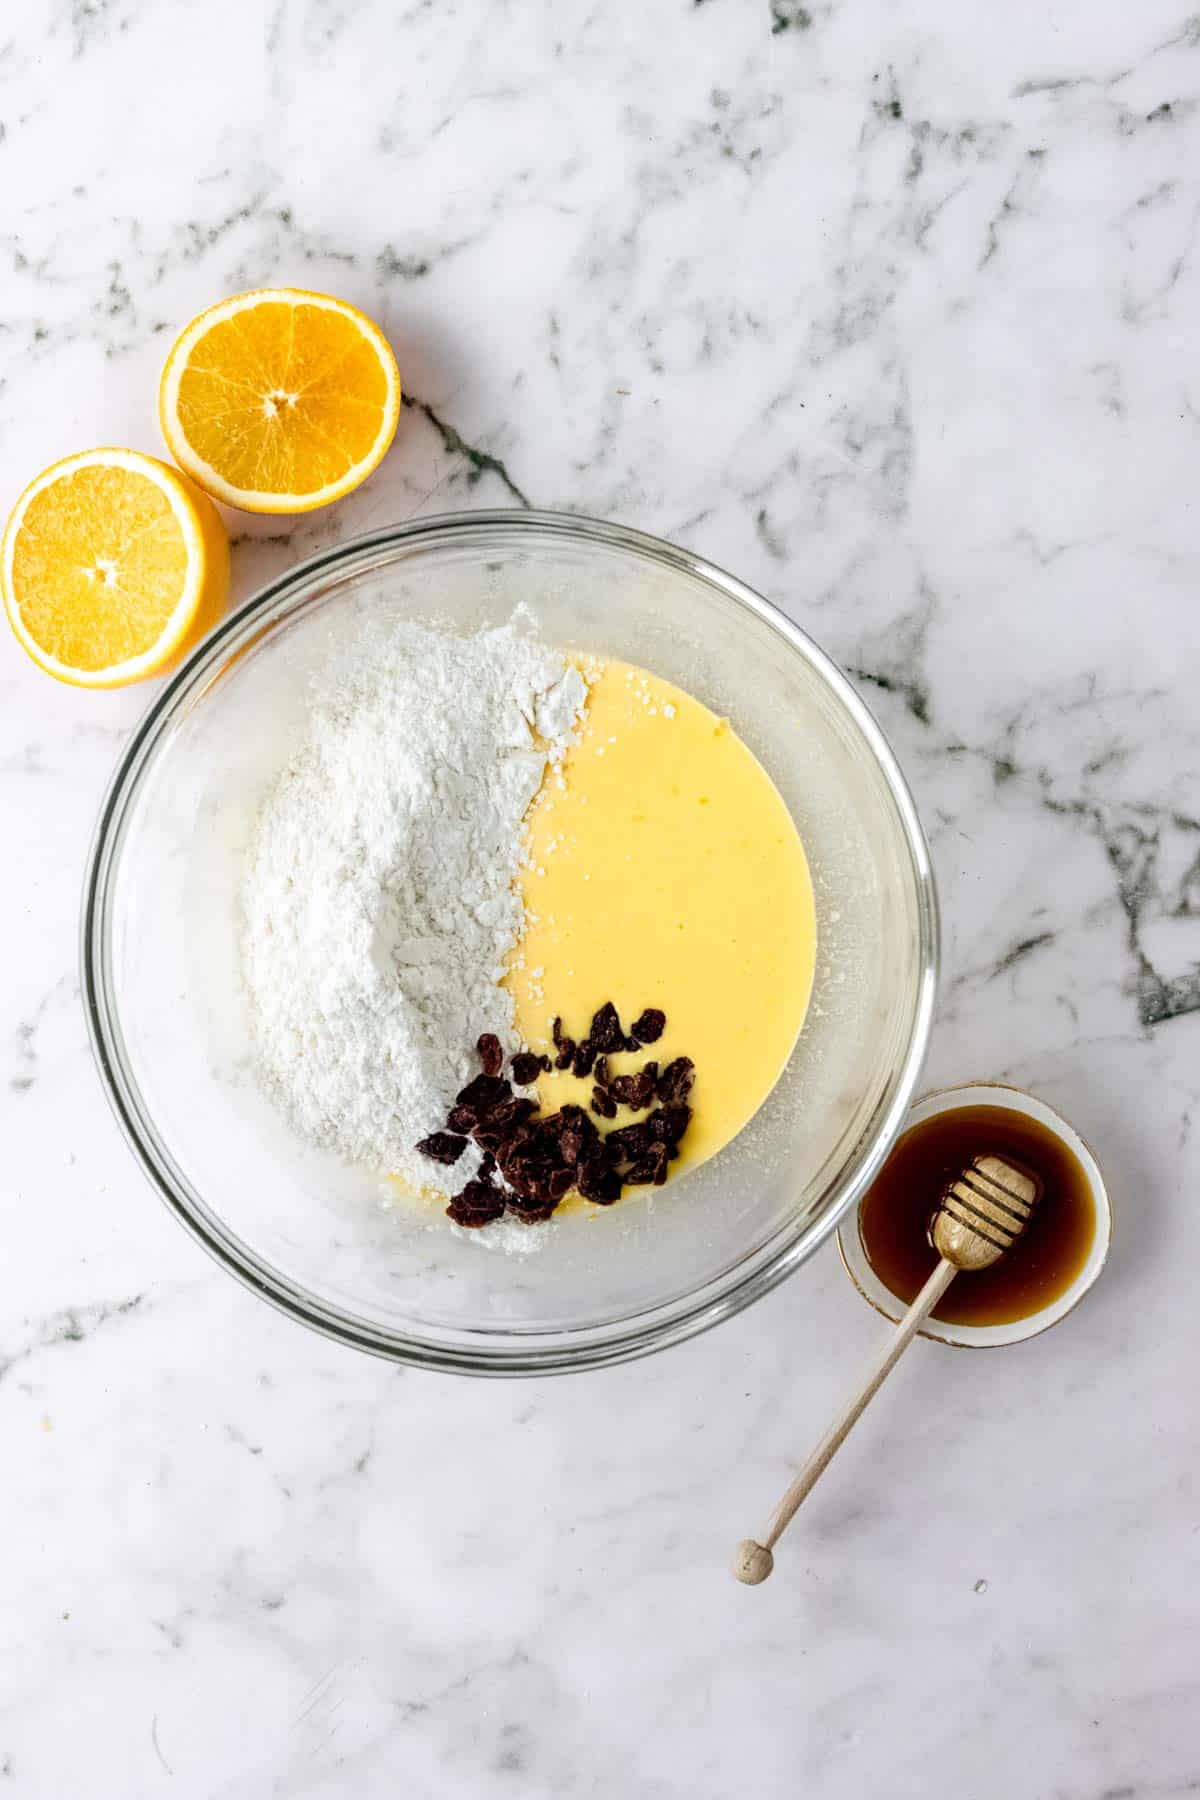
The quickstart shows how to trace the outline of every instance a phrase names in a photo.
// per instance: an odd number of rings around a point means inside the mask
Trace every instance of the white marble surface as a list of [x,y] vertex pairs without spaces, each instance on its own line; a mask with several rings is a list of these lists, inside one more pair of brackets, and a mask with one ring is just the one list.
[[1200,1541],[1195,1392],[1200,1241],[1200,718],[1197,711],[1200,419],[1200,22],[1183,0],[956,6],[945,0],[656,0],[637,8],[572,1],[36,1],[0,23],[0,482],[4,507],[44,461],[95,441],[156,447],[156,373],[173,329],[216,296],[267,279],[341,291],[385,323],[413,400],[384,471],[346,505],[304,522],[237,525],[238,592],[334,537],[424,510],[526,501],[617,517],[689,543],[759,585],[856,672],[910,773],[936,850],[947,920],[947,970],[928,1078],[1005,1074],[1060,1104],[1094,1142],[1115,1190],[1118,1242],[1105,1282],[1071,1322],[1038,1343],[984,1358],[919,1345],[810,1504],[768,1588],[743,1591],[724,1572],[878,1334],[829,1250],[737,1322],[651,1362],[568,1381],[484,1384],[395,1370],[326,1344],[257,1303],[206,1261],[145,1187],[107,1111],[86,1047],[74,956],[79,875],[100,790],[146,693],[94,698],[56,689],[0,641],[2,1168],[0,1795],[25,1797],[636,1796],[640,1799],[961,1794],[972,1800],[1160,1800],[1200,1788]]

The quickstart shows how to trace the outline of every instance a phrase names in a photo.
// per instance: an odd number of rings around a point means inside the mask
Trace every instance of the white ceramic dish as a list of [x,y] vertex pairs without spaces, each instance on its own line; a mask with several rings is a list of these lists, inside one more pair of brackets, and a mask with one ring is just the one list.
[[[1031,1094],[999,1084],[978,1083],[929,1093],[912,1106],[901,1133],[934,1116],[968,1106],[987,1106],[1025,1115],[1059,1138],[1074,1155],[1087,1177],[1096,1220],[1095,1235],[1086,1261],[1072,1284],[1050,1304],[1025,1318],[998,1325],[980,1326],[929,1319],[919,1335],[957,1347],[993,1347],[1011,1344],[1039,1335],[1071,1312],[1096,1281],[1108,1256],[1112,1230],[1111,1206],[1102,1173],[1087,1143],[1053,1108]],[[861,1295],[886,1318],[897,1322],[908,1308],[879,1278],[866,1256],[859,1223],[858,1207],[839,1225],[838,1246],[847,1271]]]

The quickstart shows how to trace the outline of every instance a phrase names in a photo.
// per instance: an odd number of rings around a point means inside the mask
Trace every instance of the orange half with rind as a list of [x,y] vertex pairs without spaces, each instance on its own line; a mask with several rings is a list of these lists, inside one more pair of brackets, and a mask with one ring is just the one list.
[[9,518],[0,547],[0,588],[13,633],[36,664],[56,679],[81,687],[112,689],[170,668],[217,620],[228,598],[229,550],[224,524],[212,502],[178,471],[157,459],[129,449],[103,447],[71,456],[47,468],[26,487]]
[[216,500],[253,513],[306,512],[346,496],[373,472],[390,446],[399,418],[401,391],[396,361],[382,331],[358,309],[336,297],[289,288],[258,289],[219,302],[188,324],[169,353],[160,384],[160,423],[167,446],[180,467]]

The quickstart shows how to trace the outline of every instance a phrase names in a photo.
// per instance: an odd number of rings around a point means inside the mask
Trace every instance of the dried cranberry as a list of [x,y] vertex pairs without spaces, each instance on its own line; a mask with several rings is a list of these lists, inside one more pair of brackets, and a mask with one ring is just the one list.
[[487,1117],[496,1107],[513,1096],[509,1082],[495,1076],[484,1073],[475,1077],[456,1096],[456,1107],[466,1107],[471,1109],[477,1119],[481,1120]]
[[458,1161],[465,1146],[465,1138],[446,1131],[439,1131],[431,1134],[417,1143],[415,1147],[418,1152],[439,1163],[449,1166]]
[[589,1159],[594,1155],[600,1142],[600,1135],[591,1117],[580,1109],[571,1109],[579,1111],[579,1120],[570,1124],[560,1137],[560,1153],[562,1160],[572,1166]]
[[690,1057],[682,1056],[669,1063],[659,1076],[657,1086],[658,1097],[665,1103],[673,1104],[685,1101],[694,1083],[695,1077],[695,1065]]
[[557,1200],[538,1197],[522,1197],[518,1196],[509,1198],[508,1209],[511,1214],[525,1224],[532,1224],[544,1222],[552,1216],[558,1204]]
[[643,1156],[638,1159],[624,1174],[624,1182],[628,1185],[663,1185],[667,1179],[668,1169],[668,1157],[666,1144],[653,1143]]
[[573,1168],[561,1167],[549,1171],[546,1180],[546,1190],[549,1198],[560,1200],[570,1191],[575,1182],[575,1172]]
[[692,1116],[690,1107],[685,1104],[676,1104],[658,1108],[650,1116],[648,1123],[655,1139],[673,1148],[687,1131]]
[[612,1002],[606,1002],[593,1016],[589,1033],[590,1039],[598,1052],[612,1052],[621,1050],[624,1046],[624,1034],[617,1011]]
[[615,1169],[600,1156],[583,1165],[579,1173],[578,1188],[582,1197],[596,1204],[609,1205],[619,1199],[622,1191],[622,1181]]
[[514,1055],[511,1062],[511,1078],[518,1086],[527,1087],[535,1082],[542,1068],[542,1058],[534,1053],[525,1051]]
[[664,1031],[666,1023],[666,1015],[661,1009],[647,1007],[631,1025],[631,1034],[639,1044],[647,1045],[658,1041]]
[[476,1179],[468,1183],[461,1193],[452,1199],[446,1210],[449,1217],[457,1224],[470,1228],[477,1228],[492,1222],[502,1216],[506,1204],[503,1192],[489,1182]]
[[[564,1032],[561,1017],[553,1021],[554,1056],[520,1049],[511,1059],[511,1081],[503,1078],[503,1051],[497,1034],[482,1033],[477,1046],[483,1069],[457,1095],[443,1131],[432,1133],[417,1146],[422,1153],[448,1165],[458,1162],[469,1136],[483,1152],[477,1174],[449,1204],[448,1213],[455,1222],[475,1229],[508,1213],[529,1225],[548,1220],[572,1187],[596,1205],[610,1205],[620,1197],[623,1185],[662,1185],[692,1116],[686,1099],[695,1079],[691,1058],[679,1057],[660,1072],[658,1062],[648,1059],[635,1074],[613,1077],[608,1057],[618,1051],[636,1052],[662,1035],[666,1017],[656,1009],[645,1009],[629,1037],[623,1031],[615,1006],[609,1001],[594,1015],[589,1035],[577,1043]],[[590,1111],[571,1103],[543,1116],[536,1097],[513,1090],[533,1087],[540,1073],[571,1068],[580,1079],[593,1078]],[[611,1121],[622,1104],[637,1112],[652,1105],[656,1096],[662,1102],[644,1119],[601,1136],[592,1114]]]
[[500,1163],[506,1181],[514,1196],[525,1198],[535,1198],[540,1191],[542,1170],[537,1160],[525,1155],[505,1155],[501,1154]]
[[520,1187],[508,1197],[509,1208],[520,1215],[548,1217],[573,1185],[573,1172],[560,1167],[548,1166],[527,1171]]
[[511,1134],[505,1136],[495,1152],[497,1162],[506,1179],[511,1180],[510,1168],[521,1158],[528,1162],[533,1154],[530,1147],[531,1134],[528,1127],[521,1127]]
[[498,1130],[506,1137],[537,1112],[537,1103],[534,1099],[526,1097],[513,1097],[504,1101],[489,1114],[486,1122],[489,1129]]
[[619,1128],[608,1135],[606,1145],[611,1153],[623,1161],[628,1160],[634,1161],[646,1155],[655,1142],[649,1121],[641,1121],[635,1124]]
[[612,1082],[609,1092],[615,1100],[633,1110],[641,1110],[650,1105],[655,1096],[656,1076],[646,1069],[636,1074],[618,1077]]

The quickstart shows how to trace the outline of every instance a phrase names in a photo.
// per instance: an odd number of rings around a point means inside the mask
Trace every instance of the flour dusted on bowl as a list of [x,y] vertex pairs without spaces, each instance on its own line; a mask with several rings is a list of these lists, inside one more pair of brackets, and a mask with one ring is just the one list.
[[263,804],[249,853],[243,892],[243,964],[261,1079],[276,1102],[305,1137],[355,1162],[449,1193],[462,1185],[463,1169],[444,1169],[415,1153],[415,1143],[438,1126],[469,1068],[472,1048],[481,1030],[513,1045],[513,1003],[499,981],[525,920],[517,886],[524,817],[550,766],[559,762],[577,730],[586,702],[586,682],[566,658],[507,627],[464,638],[406,624],[367,634],[314,704],[306,740]]

